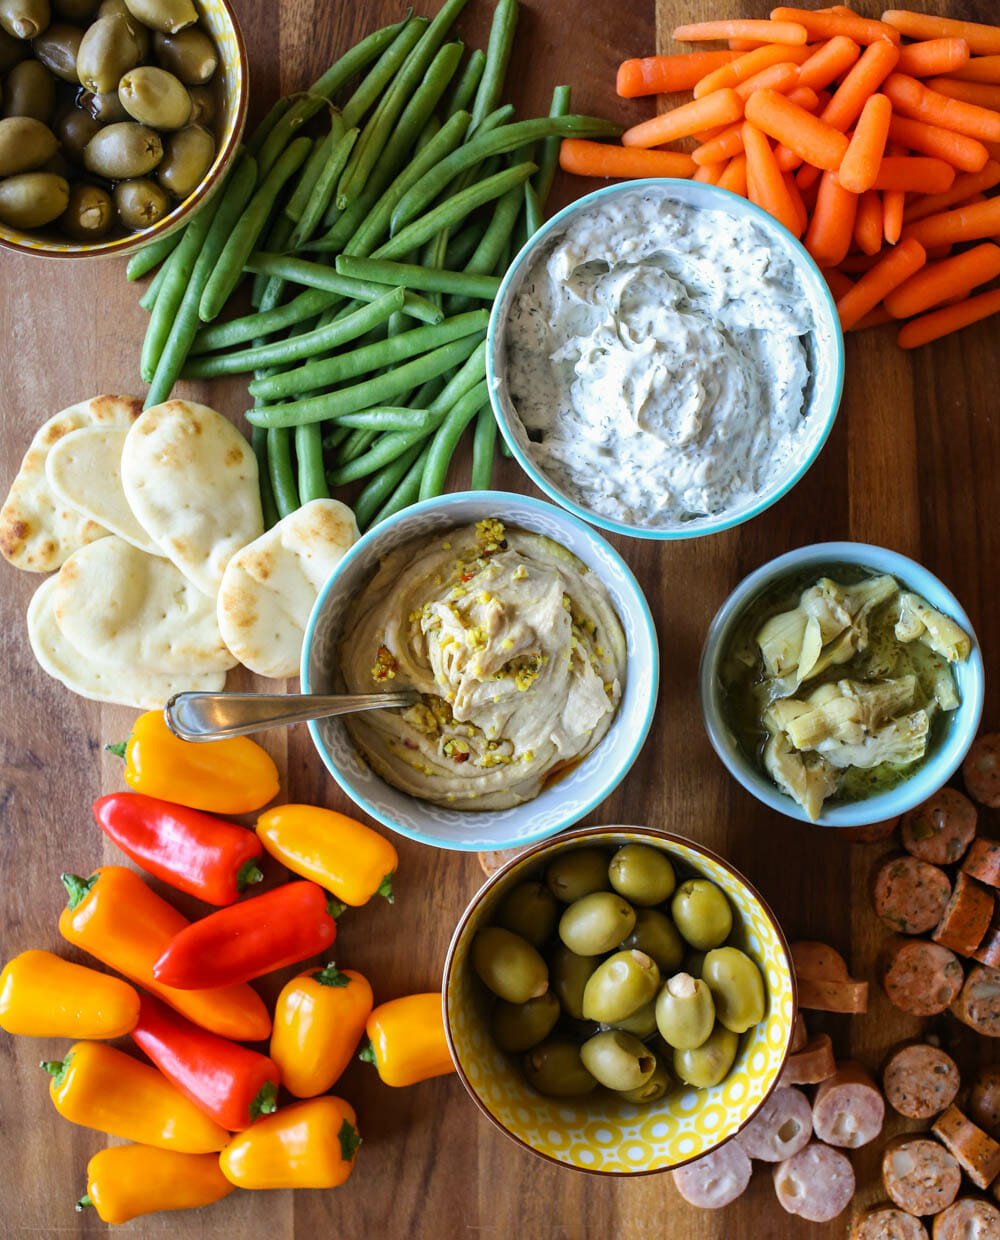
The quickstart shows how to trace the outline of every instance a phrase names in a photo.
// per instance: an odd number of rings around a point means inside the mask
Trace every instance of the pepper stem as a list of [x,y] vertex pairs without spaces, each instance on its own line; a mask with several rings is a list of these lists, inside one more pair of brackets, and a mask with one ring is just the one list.
[[72,1054],[68,1054],[64,1060],[58,1061],[40,1061],[40,1067],[52,1076],[56,1085],[60,1085],[63,1080],[72,1060]]
[[94,1206],[89,1194],[84,1194],[75,1204],[74,1208],[77,1212],[81,1212],[85,1209]]
[[376,890],[376,894],[382,895],[390,904],[394,903],[394,895],[392,885],[393,872],[390,871],[382,880],[380,884]]
[[251,1123],[257,1120],[260,1116],[274,1113],[277,1108],[276,1102],[277,1098],[277,1085],[271,1081],[266,1081],[262,1086],[250,1104],[249,1110]]
[[312,974],[312,978],[324,986],[337,987],[345,987],[349,985],[350,979],[342,972],[337,969],[335,963],[331,961],[322,969]]
[[75,874],[63,873],[60,878],[68,894],[68,907],[71,912],[84,900],[98,880],[99,875],[95,874],[86,879]]
[[365,1045],[358,1055],[358,1059],[363,1062],[377,1065],[377,1061],[374,1047],[370,1039],[366,1038]]
[[346,905],[332,897],[327,900],[327,912],[335,921],[345,911]]
[[342,1157],[345,1162],[352,1161],[361,1143],[362,1139],[356,1129],[345,1118],[338,1134]]
[[236,887],[238,892],[243,892],[249,885],[259,883],[263,878],[263,874],[259,867],[255,858],[251,858],[242,865],[237,872],[236,879]]
[[126,754],[127,740],[113,744],[106,744],[105,749],[109,752],[120,758],[124,759]]

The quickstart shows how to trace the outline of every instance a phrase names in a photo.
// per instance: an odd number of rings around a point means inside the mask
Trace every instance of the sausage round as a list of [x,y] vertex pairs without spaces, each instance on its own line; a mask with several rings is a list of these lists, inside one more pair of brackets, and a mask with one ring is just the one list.
[[971,1090],[969,1101],[969,1115],[978,1125],[995,1138],[1000,1137],[1000,1067],[985,1067],[978,1074]]
[[933,1123],[932,1131],[943,1143],[972,1181],[980,1188],[987,1189],[1000,1175],[1000,1144],[970,1120],[956,1106],[952,1105]]
[[933,929],[940,921],[951,894],[951,886],[947,875],[936,866],[912,856],[891,858],[880,869],[875,880],[874,899],[875,911],[882,920],[899,932],[912,935],[921,934]]
[[838,1216],[850,1203],[855,1191],[855,1176],[850,1161],[840,1151],[814,1140],[792,1157],[776,1165],[773,1172],[775,1191],[779,1202],[786,1211],[814,1222],[827,1222]]
[[978,948],[971,954],[973,959],[991,968],[1000,968],[1000,904],[995,899],[993,915],[989,926]]
[[963,872],[993,887],[1000,887],[1000,842],[981,837],[973,841],[962,864]]
[[960,1198],[935,1218],[933,1226],[933,1240],[993,1240],[1000,1235],[1000,1210],[990,1202],[980,1199]]
[[851,1233],[851,1240],[928,1240],[927,1231],[919,1219],[888,1205],[881,1205],[872,1208],[856,1222]]
[[793,1028],[788,1050],[789,1055],[795,1054],[802,1050],[806,1045],[808,1041],[808,1032],[803,1018],[800,1012],[796,1012]]
[[902,1010],[917,1016],[928,1016],[938,1014],[946,1010],[958,996],[963,984],[962,966],[954,953],[941,945],[921,940],[897,942],[890,950],[887,966],[883,974],[884,989],[891,1002]]
[[1000,1037],[1000,971],[977,964],[969,972],[959,993],[952,1006],[952,1010],[959,1020],[983,1035],[991,1037]]
[[751,1162],[741,1145],[734,1139],[721,1145],[707,1155],[671,1173],[675,1186],[683,1198],[692,1205],[706,1209],[716,1209],[726,1206],[742,1195],[749,1183],[752,1172]]
[[839,1064],[834,1076],[819,1085],[814,1099],[812,1116],[813,1128],[817,1138],[833,1146],[854,1149],[866,1144],[878,1136],[883,1124],[885,1108],[882,1094],[873,1080],[859,1065],[852,1063]]
[[993,892],[963,872],[959,872],[950,898],[939,923],[932,935],[933,939],[961,955],[970,956],[980,945],[989,927],[994,911],[995,901]]
[[779,1080],[779,1085],[786,1086],[801,1084],[814,1084],[826,1079],[833,1075],[836,1069],[831,1040],[828,1034],[820,1034],[810,1040],[802,1050],[787,1058]]
[[973,799],[983,805],[993,808],[1000,808],[1000,733],[993,732],[981,735],[971,746],[962,766],[963,776],[967,790]]
[[944,787],[927,800],[904,814],[901,823],[901,841],[907,852],[922,860],[939,866],[954,863],[962,857],[975,835],[978,812],[971,801],[956,789]]
[[843,839],[853,843],[873,843],[880,842],[892,835],[900,820],[895,818],[886,821],[849,828],[842,827],[838,829],[838,839]]
[[922,1137],[904,1137],[890,1143],[883,1154],[882,1165],[883,1184],[889,1196],[900,1209],[918,1216],[934,1215],[943,1210],[955,1200],[961,1184],[961,1171],[955,1158],[936,1141]]
[[892,1108],[900,1114],[913,1119],[928,1119],[945,1110],[953,1101],[960,1087],[960,1077],[957,1066],[951,1056],[939,1048],[923,1043],[903,1046],[893,1053],[883,1069],[883,1086],[886,1099]]
[[812,1135],[812,1109],[806,1095],[796,1088],[779,1086],[772,1093],[748,1125],[735,1137],[750,1158],[770,1162],[779,1162],[788,1159],[809,1143]]

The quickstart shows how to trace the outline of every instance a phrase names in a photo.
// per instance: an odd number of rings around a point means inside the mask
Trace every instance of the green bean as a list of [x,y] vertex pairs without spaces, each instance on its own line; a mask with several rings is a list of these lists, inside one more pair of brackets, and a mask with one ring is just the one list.
[[498,0],[494,13],[487,47],[485,67],[472,108],[472,124],[469,131],[474,133],[482,119],[498,105],[502,92],[513,44],[518,15],[517,0]]
[[379,511],[373,517],[368,528],[372,528],[383,520],[415,502],[418,496],[430,449],[430,444],[426,444],[413,462],[394,492]]
[[411,16],[406,21],[397,37],[372,67],[344,105],[342,115],[346,128],[356,127],[363,116],[378,100],[398,71],[429,24],[429,18]]
[[278,98],[262,119],[247,142],[247,151],[256,156],[265,142],[284,115],[288,112],[292,105],[291,98],[284,96]]
[[419,494],[421,500],[431,498],[442,493],[453,454],[459,440],[467,425],[489,399],[487,382],[483,380],[455,403],[435,433],[422,477]]
[[427,431],[415,431],[413,432],[396,432],[384,435],[367,452],[351,461],[347,462],[328,472],[328,481],[331,486],[341,486],[372,474],[386,466],[411,449],[414,445],[422,443],[427,437]]
[[485,377],[486,369],[485,362],[487,349],[484,340],[471,351],[460,368],[456,370],[442,390],[429,406],[431,413],[442,416],[448,412],[455,403]]
[[154,305],[160,289],[166,276],[168,268],[165,261],[158,268],[138,304],[144,309],[151,311]]
[[[253,280],[250,299],[252,307],[261,310],[271,309],[280,302],[285,282],[279,279],[258,274]],[[295,225],[284,213],[278,213],[264,241],[264,246],[268,251],[280,253],[285,251]]]
[[296,224],[326,161],[330,148],[337,141],[333,136],[336,125],[340,125],[339,116],[335,115],[331,120],[331,129],[330,134],[312,141],[311,149],[300,170],[290,194],[282,209],[282,214]]
[[283,518],[301,507],[291,458],[291,431],[280,426],[267,429],[268,464],[272,489],[279,516]]
[[460,339],[485,330],[489,317],[487,310],[477,310],[442,321],[436,325],[425,325],[386,340],[381,340],[324,358],[314,359],[296,368],[250,384],[249,389],[251,395],[273,399],[280,399],[368,374],[373,371],[425,353],[451,341]]
[[393,369],[385,374],[348,387],[291,402],[250,410],[246,415],[251,425],[278,426],[292,426],[305,422],[330,419],[381,403],[387,403],[400,393],[411,389],[416,385],[447,371],[467,357],[483,339],[482,332],[449,343]]
[[426,147],[431,140],[440,132],[441,124],[436,115],[432,113],[417,138],[414,148],[414,155],[419,155]]
[[[498,200],[489,224],[475,251],[464,268],[465,273],[476,274],[493,272],[503,246],[511,236],[524,199],[524,188],[531,184],[528,180],[521,185],[515,186]],[[499,278],[493,275],[497,288],[499,288]]]
[[299,219],[289,241],[289,248],[295,250],[308,241],[320,223],[334,194],[337,181],[344,168],[359,134],[359,130],[355,127],[344,133],[333,147]]
[[531,181],[525,183],[524,190],[525,225],[526,233],[529,239],[541,227],[544,221],[544,212],[537,193]]
[[419,290],[466,294],[471,297],[492,300],[498,291],[499,281],[496,277],[485,275],[467,276],[464,272],[430,269],[415,265],[339,254],[336,260],[336,272],[346,276]]
[[320,423],[299,425],[295,429],[295,451],[298,473],[298,490],[301,503],[305,504],[315,499],[328,498],[330,493],[327,485],[322,450],[322,428]]
[[328,291],[309,288],[290,301],[269,311],[250,314],[230,321],[200,328],[192,347],[192,353],[199,354],[227,348],[263,337],[269,336],[312,317],[342,300],[340,295]]
[[493,476],[494,456],[497,434],[497,425],[491,405],[488,403],[479,408],[473,442],[473,460],[470,487],[473,490],[491,490]]
[[485,52],[478,48],[473,50],[448,99],[444,106],[444,115],[447,120],[456,112],[467,109],[478,87],[483,74],[486,58]]
[[425,382],[416,392],[410,404],[410,408],[419,411],[430,408],[431,403],[437,398],[445,385],[445,376],[439,376]]
[[259,427],[253,427],[251,437],[251,445],[257,461],[258,469],[258,478],[264,529],[269,529],[279,520],[270,480],[267,452],[267,431]]
[[339,461],[345,465],[358,458],[368,450],[381,433],[377,430],[355,429],[343,445],[339,454]]
[[510,447],[504,438],[500,438],[500,451],[503,456],[508,459],[512,459],[513,453]]
[[126,271],[128,281],[136,281],[166,259],[179,243],[184,234],[184,227],[175,229],[169,234],[148,243],[130,257]]
[[401,407],[397,406],[378,406],[342,416],[336,419],[336,425],[357,429],[384,431],[430,431],[436,424],[435,418],[427,408]]
[[324,434],[323,443],[324,450],[333,451],[350,436],[352,430],[351,426],[332,424],[334,429]]
[[450,270],[461,270],[474,252],[482,237],[485,229],[485,223],[479,220],[475,220],[450,237],[445,255],[445,265]]
[[357,497],[354,506],[355,516],[360,529],[365,529],[378,509],[388,498],[410,469],[425,448],[418,442],[381,470],[369,481]]
[[[541,207],[544,208],[558,167],[560,140],[556,135],[543,139],[541,153],[538,161],[539,170],[534,179],[533,185]],[[554,87],[549,116],[554,118],[568,116],[571,100],[571,89],[567,84]]]

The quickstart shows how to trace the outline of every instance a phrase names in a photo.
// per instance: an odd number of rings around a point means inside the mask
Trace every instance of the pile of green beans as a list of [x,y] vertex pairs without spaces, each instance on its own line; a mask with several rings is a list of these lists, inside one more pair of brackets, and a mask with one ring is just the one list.
[[[489,311],[512,255],[541,226],[562,137],[614,137],[621,129],[609,121],[569,113],[569,87],[555,87],[549,117],[516,121],[513,107],[501,103],[518,18],[518,0],[497,0],[487,47],[465,56],[461,40],[444,41],[468,0],[446,0],[434,20],[411,16],[372,33],[348,51],[304,92],[278,101],[245,144],[222,186],[185,228],[149,245],[130,259],[128,278],[154,274],[140,302],[151,314],[140,363],[150,405],[166,400],[176,380],[251,373],[249,422],[258,461],[265,518],[269,524],[335,488],[362,483],[354,506],[362,530],[413,502],[442,493],[457,444],[472,426],[472,486],[485,490],[491,483],[498,434],[487,391],[485,334]],[[251,312],[219,320],[249,276]]]

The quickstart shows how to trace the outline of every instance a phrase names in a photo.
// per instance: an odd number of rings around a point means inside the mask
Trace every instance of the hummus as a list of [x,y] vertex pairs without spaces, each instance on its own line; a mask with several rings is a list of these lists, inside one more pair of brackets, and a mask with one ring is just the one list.
[[536,797],[547,780],[588,754],[606,734],[621,699],[627,644],[605,585],[574,556],[553,540],[491,519],[405,544],[384,557],[375,576],[350,607],[340,648],[340,678],[347,693],[414,688],[422,700],[406,710],[384,710],[345,716],[345,722],[361,754],[381,777],[409,794],[460,809],[505,809]]

